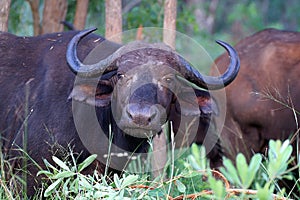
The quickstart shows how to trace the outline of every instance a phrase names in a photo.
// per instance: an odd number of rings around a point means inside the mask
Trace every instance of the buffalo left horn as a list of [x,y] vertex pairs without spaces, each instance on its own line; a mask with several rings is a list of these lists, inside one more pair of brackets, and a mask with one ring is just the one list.
[[237,53],[233,47],[232,47],[228,44],[224,42],[217,40],[216,42],[223,47],[224,47],[229,55],[230,61],[230,63],[225,73],[217,77],[213,76],[207,76],[203,75],[198,71],[193,68],[186,60],[179,55],[178,54],[181,66],[180,69],[180,73],[189,81],[201,88],[213,90],[215,90],[223,88],[229,84],[234,80],[238,73],[240,68],[240,61]]

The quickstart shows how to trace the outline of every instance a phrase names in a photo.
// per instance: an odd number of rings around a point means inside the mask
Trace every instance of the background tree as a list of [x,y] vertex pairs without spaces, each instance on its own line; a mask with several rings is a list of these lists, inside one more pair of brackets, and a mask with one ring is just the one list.
[[1,0],[0,3],[0,31],[7,31],[8,29],[8,21],[10,6],[11,0]]
[[85,26],[87,15],[88,8],[89,2],[89,0],[77,0],[76,5],[76,10],[74,20],[74,25],[75,29],[81,30],[85,28]]
[[164,9],[164,21],[163,26],[164,30],[163,35],[163,42],[167,44],[175,49],[175,42],[176,32],[175,34],[176,28],[176,24],[177,6],[177,0],[165,0]]
[[194,14],[195,18],[200,30],[206,31],[211,34],[213,32],[214,24],[215,26],[216,11],[219,1],[220,0],[212,0],[208,3],[204,3],[206,2],[203,0],[187,0],[187,6],[194,10]]
[[[300,8],[299,0],[288,0],[284,1],[278,0],[263,0],[259,1],[245,0],[238,1],[232,0],[223,1],[217,0],[208,1],[184,0],[177,2],[177,14],[176,27],[177,31],[184,33],[198,41],[209,51],[213,52],[213,57],[220,54],[219,48],[213,49],[214,39],[223,40],[233,44],[246,36],[265,28],[276,28],[289,30],[300,31],[300,12],[297,12]],[[153,1],[143,0],[122,0],[122,16],[117,17],[122,19],[122,29],[126,30],[138,28],[141,24],[144,27],[163,27],[164,13],[164,0]],[[33,26],[38,27],[36,24],[41,24],[42,16],[41,13],[39,20],[33,20],[32,13],[29,2],[40,2],[37,10],[42,13],[44,4],[49,0],[15,0],[11,2],[8,31],[20,35],[33,35]],[[88,9],[86,19],[86,27],[98,27],[97,33],[101,35],[105,35],[105,1],[93,0],[89,0]],[[76,0],[68,0],[68,4],[66,21],[71,22],[75,22]],[[203,13],[204,21],[212,21],[208,27],[200,23],[195,12],[198,8]],[[55,20],[59,23],[61,20]]]
[[60,22],[65,20],[66,15],[67,11],[67,4],[68,4],[67,0],[45,0],[44,5],[43,15],[42,24],[42,30],[41,32],[42,34],[47,33],[63,31],[64,29],[63,25]]
[[39,6],[39,0],[26,0],[29,2],[31,9],[32,13],[33,23],[34,35],[39,35],[40,33],[40,23]]
[[114,36],[117,34],[122,32],[122,4],[121,0],[116,0],[112,1],[110,0],[106,0],[105,3],[105,24],[106,29],[105,36],[106,38],[110,38],[113,41],[121,43],[122,39],[121,37],[111,37]]

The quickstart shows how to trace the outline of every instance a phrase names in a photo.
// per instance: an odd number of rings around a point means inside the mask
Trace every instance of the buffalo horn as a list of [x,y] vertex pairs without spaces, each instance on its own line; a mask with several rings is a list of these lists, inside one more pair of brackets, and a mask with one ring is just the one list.
[[[220,45],[225,48],[230,58],[230,63],[225,73],[217,77],[211,76],[207,76],[203,75],[189,64],[190,63],[178,54],[180,66],[179,70],[182,75],[189,81],[201,88],[213,90],[221,89],[229,84],[234,80],[238,73],[240,67],[240,63],[238,55],[234,48],[228,44],[224,42],[220,41],[215,41]],[[80,76],[89,77],[95,77],[100,75],[105,71],[112,71],[117,69],[117,66],[112,64],[116,59],[122,55],[134,50],[130,48],[126,48],[126,45],[121,47],[112,54],[99,62],[91,65],[86,65],[81,62],[77,56],[77,46],[79,42],[83,37],[96,30],[96,28],[93,28],[82,31],[75,35],[69,43],[66,56],[68,64],[73,72]]]
[[218,44],[224,47],[229,55],[230,59],[230,63],[225,73],[217,77],[211,76],[207,76],[203,75],[193,68],[185,59],[180,56],[179,57],[180,62],[182,65],[180,69],[181,72],[184,77],[189,81],[201,88],[213,90],[215,90],[223,88],[229,84],[234,80],[238,73],[240,67],[240,63],[238,55],[234,48],[232,47],[228,44],[224,42],[220,41],[216,41]]
[[89,65],[83,64],[79,59],[77,55],[77,46],[80,40],[87,35],[96,30],[96,28],[92,28],[90,29],[84,30],[75,35],[68,44],[66,56],[67,61],[72,71],[79,76],[84,77],[96,77],[103,73],[105,71],[112,71],[118,68],[114,65],[111,65],[115,59],[116,59],[118,54],[117,55],[118,49],[117,51],[106,58],[97,63]]

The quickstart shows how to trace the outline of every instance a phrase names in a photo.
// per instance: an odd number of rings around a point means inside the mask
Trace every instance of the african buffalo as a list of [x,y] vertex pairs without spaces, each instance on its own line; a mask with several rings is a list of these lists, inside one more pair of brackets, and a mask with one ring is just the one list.
[[[294,32],[283,31],[272,29],[266,29],[240,41],[235,47],[240,58],[241,69],[239,75],[233,83],[225,88],[227,99],[227,111],[225,121],[225,125],[221,133],[221,145],[226,156],[234,160],[236,155],[239,151],[243,153],[249,158],[254,152],[266,153],[268,142],[271,139],[282,139],[293,138],[295,146],[295,153],[297,152],[295,139],[299,140],[299,136],[293,137],[299,128],[298,124],[299,120],[300,102],[300,92],[299,88],[300,82],[300,33]],[[225,70],[224,66],[228,63],[225,54],[217,58],[215,62],[221,71]]]
[[[217,77],[208,77],[201,74],[196,70],[182,57],[170,48],[162,44],[149,44],[141,42],[135,42],[122,46],[106,40],[100,36],[91,33],[94,29],[82,31],[72,31],[42,35],[35,37],[18,37],[8,33],[0,33],[0,111],[1,115],[0,124],[0,130],[2,141],[2,149],[9,160],[15,159],[12,166],[22,167],[22,160],[17,158],[20,153],[19,148],[26,148],[28,155],[43,167],[42,157],[50,161],[52,155],[64,158],[65,149],[72,148],[73,152],[80,154],[79,162],[92,153],[98,153],[98,170],[103,173],[106,164],[101,160],[107,157],[110,140],[112,143],[111,152],[123,150],[123,157],[129,154],[147,152],[149,138],[160,133],[162,125],[169,120],[174,120],[175,113],[179,113],[184,116],[192,115],[198,118],[202,116],[208,118],[213,113],[209,92],[191,88],[184,79],[202,88],[216,90],[224,87],[233,81],[239,71],[239,59],[234,49],[229,45],[223,42],[217,42],[226,49],[230,56],[230,62],[225,73]],[[36,184],[36,178],[37,168],[31,163],[26,167],[31,176],[28,176],[28,194],[33,195]],[[112,156],[110,168],[120,170],[125,166],[120,166],[119,158],[114,161]],[[82,60],[89,54],[89,59]],[[178,130],[179,124],[174,125]],[[202,132],[196,134],[206,134]]]

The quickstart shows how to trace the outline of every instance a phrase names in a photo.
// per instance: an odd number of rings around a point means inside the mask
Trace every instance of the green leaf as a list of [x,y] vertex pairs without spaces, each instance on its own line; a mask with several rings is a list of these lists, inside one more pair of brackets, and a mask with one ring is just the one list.
[[117,174],[114,174],[114,177],[113,177],[115,185],[116,185],[116,188],[121,188],[121,183]]
[[125,177],[121,185],[121,188],[124,188],[135,183],[138,179],[138,176],[136,175],[127,175],[129,176]]
[[158,197],[162,198],[166,197],[166,195],[165,190],[164,190],[161,188],[156,188],[156,189],[148,191],[148,195],[151,197],[155,198],[156,199],[160,199],[156,197]]
[[53,179],[67,178],[75,175],[77,173],[75,173],[71,171],[64,171],[60,172],[54,175],[52,178]]
[[45,159],[43,159],[43,163],[44,162],[46,167],[48,168],[48,167],[52,169],[54,171],[58,171],[58,169],[52,165]]
[[249,181],[248,178],[248,166],[245,156],[243,154],[239,153],[236,157],[236,161],[237,169],[240,179],[242,183],[243,184],[241,186],[245,189],[247,189],[250,185],[248,181]]
[[231,160],[230,160],[227,158],[223,158],[223,164],[226,169],[222,168],[220,170],[226,177],[231,183],[234,183],[240,186],[242,185],[239,178],[237,171]]
[[286,149],[285,148],[283,152],[280,151],[282,159],[283,160],[281,161],[286,163],[289,159],[291,156],[293,149],[291,145],[289,145]]
[[204,145],[199,147],[199,146],[195,144],[192,144],[191,149],[191,155],[188,156],[188,159],[192,167],[197,170],[201,170],[206,169],[207,165],[206,153]]
[[80,185],[84,187],[84,188],[89,190],[93,189],[93,186],[88,182],[84,176],[80,176],[79,186]]
[[292,153],[292,147],[293,146],[289,145],[289,140],[284,141],[282,144],[280,140],[274,141],[275,140],[270,140],[269,145],[270,149],[269,147],[268,156],[269,154],[267,165],[267,171],[269,176],[271,180],[276,179],[274,178],[282,179],[282,175],[284,174],[288,167],[288,165],[291,160],[290,158]]
[[61,160],[55,156],[52,156],[53,161],[60,167],[65,170],[66,170],[70,171],[69,167]]
[[257,196],[259,200],[269,200],[273,199],[272,196],[272,192],[269,188],[269,184],[268,183],[266,184],[265,185],[263,188],[260,187],[258,183],[256,183],[257,192]]
[[69,189],[69,184],[71,179],[66,179],[65,181],[64,179],[63,190],[64,192],[65,190],[65,195],[68,195]]
[[262,158],[261,154],[255,154],[251,159],[249,166],[249,172],[255,172],[255,174],[258,170],[261,164]]
[[202,174],[201,174],[197,171],[190,171],[192,172],[185,173],[184,176],[186,178],[193,178],[197,176],[202,176]]
[[249,186],[250,186],[255,178],[257,172],[260,167],[262,159],[262,158],[261,154],[255,154],[251,159],[248,169],[248,176]]
[[200,153],[198,145],[197,146],[194,142],[191,147],[191,151],[192,155],[196,157],[200,155]]
[[53,175],[53,173],[46,170],[42,170],[38,172],[37,175],[37,176],[44,175],[48,177],[52,177]]
[[111,194],[109,192],[105,191],[97,191],[95,192],[93,197],[96,199],[106,199],[106,197],[107,197]]
[[79,183],[79,179],[77,178],[71,182],[70,183],[70,187],[69,187],[71,192],[78,193]]
[[175,185],[176,185],[179,192],[184,193],[186,192],[186,187],[181,181],[177,180],[175,181]]
[[217,198],[218,199],[224,199],[226,194],[225,188],[223,183],[221,182],[223,181],[217,180],[210,174],[208,178],[209,185],[212,190],[213,190],[214,194]]
[[59,179],[54,182],[45,190],[44,197],[47,197],[51,195],[53,191],[57,188],[60,183],[61,183],[62,179]]
[[198,146],[200,153],[198,156],[198,163],[200,167],[202,170],[205,169],[206,169],[207,165],[206,151],[204,146],[200,146],[199,148]]
[[288,139],[286,140],[285,140],[281,146],[280,150],[280,154],[281,153],[286,150],[289,146],[290,141]]
[[94,161],[95,161],[95,160],[97,156],[98,155],[94,154],[92,155],[87,158],[81,163],[79,164],[78,168],[78,172],[80,172],[87,167]]
[[201,168],[198,164],[194,156],[192,155],[188,155],[188,158],[187,158],[193,169],[197,170],[201,170]]

